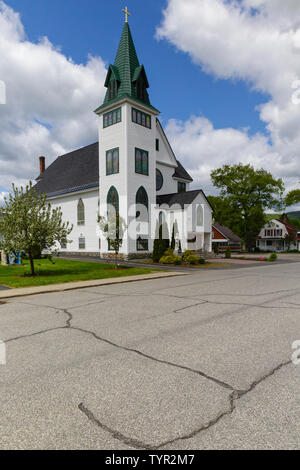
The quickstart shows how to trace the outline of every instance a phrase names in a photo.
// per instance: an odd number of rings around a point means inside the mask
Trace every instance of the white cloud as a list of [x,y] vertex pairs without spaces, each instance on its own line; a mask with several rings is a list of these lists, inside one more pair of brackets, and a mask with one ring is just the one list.
[[80,146],[97,140],[97,118],[93,111],[104,98],[105,65],[101,58],[88,57],[86,64],[76,64],[44,37],[37,44],[28,41],[19,14],[13,10],[0,0],[0,78],[6,84],[6,105],[0,105],[0,185],[8,189],[12,182],[23,184],[38,175],[38,156],[46,155],[48,164],[58,155]]
[[209,122],[202,118],[191,118],[187,123],[178,123],[171,121],[168,126],[171,141],[176,149],[186,160],[193,176],[208,185],[210,170],[223,163],[242,161],[254,163],[258,167],[262,166],[271,171],[278,177],[283,177],[289,188],[297,187],[300,177],[300,105],[293,104],[292,95],[296,90],[292,89],[292,85],[300,76],[300,1],[293,0],[169,0],[161,26],[157,30],[158,38],[167,40],[179,49],[189,54],[193,62],[201,66],[203,70],[218,78],[245,80],[254,89],[267,93],[271,98],[259,108],[260,117],[269,133],[269,140],[262,135],[250,136],[247,131],[228,129],[215,130]]

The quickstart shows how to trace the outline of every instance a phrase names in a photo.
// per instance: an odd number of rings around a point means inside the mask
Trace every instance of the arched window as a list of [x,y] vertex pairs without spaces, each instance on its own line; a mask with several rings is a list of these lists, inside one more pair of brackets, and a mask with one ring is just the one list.
[[84,204],[82,200],[83,199],[79,199],[77,207],[77,224],[80,225],[84,225],[85,223],[85,211]]
[[111,209],[112,211],[114,208],[115,213],[118,213],[119,211],[119,196],[117,191],[115,187],[113,186],[112,186],[109,191],[107,197],[108,215]]
[[201,226],[202,228],[204,220],[203,206],[199,204],[197,208],[197,226]]
[[149,205],[148,196],[146,190],[142,187],[140,187],[136,194],[136,215],[137,219],[141,222],[148,222],[149,218]]
[[[115,233],[115,237],[119,239],[119,220],[118,216],[119,212],[119,196],[117,191],[115,187],[113,186],[112,186],[109,191],[107,195],[107,217],[109,225],[111,223]],[[110,239],[108,239],[108,249],[109,251],[113,251],[113,247],[111,244]],[[116,224],[115,226],[113,225]]]
[[159,171],[161,170],[156,169],[156,190],[158,191],[162,188],[163,184],[163,176],[161,172]]

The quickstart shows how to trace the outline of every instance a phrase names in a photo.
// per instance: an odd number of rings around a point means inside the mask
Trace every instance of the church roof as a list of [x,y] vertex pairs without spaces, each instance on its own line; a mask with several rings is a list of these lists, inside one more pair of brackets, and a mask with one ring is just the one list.
[[179,161],[176,159],[178,166],[175,170],[175,171],[173,175],[174,178],[183,179],[187,180],[192,182],[193,180],[192,178]]
[[[48,197],[52,197],[88,189],[97,188],[99,185],[99,142],[95,143],[58,157],[45,171],[43,174],[39,175],[35,188],[38,194],[46,193]],[[177,161],[179,165],[175,172],[177,178],[186,179],[190,178],[188,174],[181,164]]]
[[97,188],[99,185],[99,145],[98,142],[87,146],[59,157],[47,168],[43,174],[39,176],[38,181],[35,187],[38,194],[46,193],[48,197],[61,195],[86,189]]
[[[158,111],[151,106],[147,90],[149,85],[144,66],[139,63],[129,24],[126,22],[124,26],[114,64],[109,66],[105,84],[107,88],[111,79],[111,74],[117,82],[118,86],[116,98],[110,99],[109,94],[109,90],[107,90],[103,105],[98,108],[95,112],[98,113],[103,108],[110,104],[118,101],[126,97],[129,97],[141,103],[148,105],[156,111]],[[145,86],[145,92],[143,100],[137,98],[136,85],[137,80],[141,77]]]
[[[174,205],[180,205],[184,209],[184,205],[188,205],[192,203],[199,194],[202,194],[206,200],[206,197],[204,193],[201,189],[199,190],[194,190],[185,192],[175,193],[157,196],[156,201],[157,199],[157,204],[160,206],[164,204],[169,205],[167,206],[171,207]],[[208,200],[209,206],[210,204]]]

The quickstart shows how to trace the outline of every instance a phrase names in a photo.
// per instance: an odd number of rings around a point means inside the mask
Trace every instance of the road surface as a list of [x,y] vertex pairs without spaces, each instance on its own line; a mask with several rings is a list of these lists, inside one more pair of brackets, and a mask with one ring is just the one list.
[[300,449],[300,366],[292,363],[292,343],[300,338],[300,262],[220,271],[195,270],[188,275],[178,277],[19,298],[0,305],[0,339],[6,342],[6,365],[0,365],[0,448],[5,449],[280,449]]

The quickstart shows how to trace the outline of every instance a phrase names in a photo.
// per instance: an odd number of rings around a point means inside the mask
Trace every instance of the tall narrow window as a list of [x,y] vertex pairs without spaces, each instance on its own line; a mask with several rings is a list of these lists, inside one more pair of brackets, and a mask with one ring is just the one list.
[[85,223],[85,209],[84,204],[82,200],[83,199],[79,199],[77,207],[77,225],[84,225]]
[[185,192],[186,192],[186,183],[182,182],[178,182],[178,193]]
[[148,249],[149,225],[148,227],[149,215],[149,203],[148,196],[146,190],[142,187],[140,187],[136,194],[136,217],[138,222],[141,222],[138,229],[139,235],[137,239],[136,247],[137,251],[147,251]]
[[147,151],[140,149],[136,148],[135,151],[135,169],[136,173],[142,174],[145,175],[149,175],[149,166],[148,157],[149,155]]
[[117,191],[115,187],[113,186],[112,186],[109,191],[107,197],[108,214],[110,208],[113,208],[116,213],[120,212],[119,211],[119,196]]
[[115,148],[117,149],[113,149],[106,152],[106,174],[108,175],[115,174],[119,173],[119,148]]
[[[107,216],[109,220],[113,220],[117,221],[118,220],[116,216],[119,212],[119,196],[117,191],[115,187],[113,186],[112,186],[109,191],[107,197]],[[116,226],[115,229],[116,236],[118,239],[119,235],[119,226]],[[108,241],[108,249],[109,251],[113,251],[113,249],[111,245],[109,238]]]
[[204,218],[203,208],[202,205],[198,205],[197,210],[197,226],[201,227],[203,226]]
[[80,236],[78,241],[79,243],[79,249],[85,249],[86,245],[85,238],[86,237]]
[[159,139],[156,139],[156,151],[159,151]]
[[149,218],[149,203],[148,196],[146,190],[142,187],[140,187],[136,194],[136,209],[137,219],[142,222],[148,222]]

